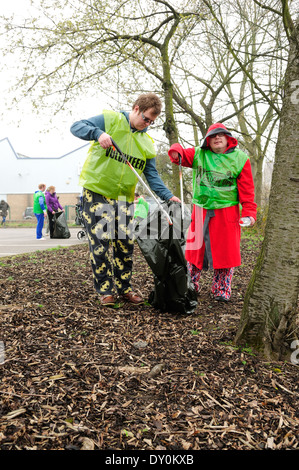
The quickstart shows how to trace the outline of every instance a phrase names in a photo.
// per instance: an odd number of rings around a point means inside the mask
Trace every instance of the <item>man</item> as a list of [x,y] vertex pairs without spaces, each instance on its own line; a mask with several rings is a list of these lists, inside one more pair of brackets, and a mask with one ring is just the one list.
[[193,206],[192,220],[187,238],[185,255],[190,273],[196,289],[199,292],[199,281],[202,269],[209,266],[213,271],[212,293],[216,300],[225,301],[230,300],[233,269],[241,264],[240,247],[239,202],[242,207],[242,217],[249,217],[251,226],[256,222],[256,204],[254,200],[254,186],[249,156],[237,148],[238,142],[222,123],[216,123],[209,128],[201,147],[196,147],[185,149],[179,144],[172,145],[169,151],[169,157],[174,163],[179,164],[179,154],[182,160],[182,165],[193,169]]
[[[116,301],[115,290],[127,301],[136,305],[143,303],[143,297],[132,291],[131,284],[133,250],[134,244],[133,235],[134,197],[137,180],[136,175],[112,146],[113,139],[138,173],[144,174],[152,190],[163,200],[171,200],[180,201],[166,187],[158,174],[155,163],[156,154],[152,140],[147,133],[148,126],[152,124],[161,112],[162,105],[158,96],[153,93],[141,94],[133,105],[130,112],[103,111],[101,115],[85,120],[75,122],[71,127],[72,134],[84,140],[93,141],[89,151],[80,176],[80,183],[83,187],[83,216],[88,236],[95,289],[99,293],[101,304],[105,306],[114,305]],[[113,262],[109,261],[108,250],[111,240],[113,249]]]
[[37,219],[36,235],[36,239],[39,240],[45,240],[45,239],[42,234],[42,230],[44,225],[44,218],[47,217],[47,209],[45,197],[46,184],[41,182],[38,186],[38,190],[34,192],[33,201],[33,211]]

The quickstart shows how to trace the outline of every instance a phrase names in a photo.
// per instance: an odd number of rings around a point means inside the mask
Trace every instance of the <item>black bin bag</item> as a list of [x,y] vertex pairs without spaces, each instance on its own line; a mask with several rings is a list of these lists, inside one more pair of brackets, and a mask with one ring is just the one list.
[[158,207],[154,210],[149,211],[147,217],[143,219],[139,218],[135,219],[135,227],[134,229],[135,237],[143,255],[152,271],[154,276],[154,288],[149,297],[149,303],[156,308],[164,312],[170,312],[184,314],[192,314],[197,306],[197,295],[189,274],[184,253],[185,247],[185,234],[187,229],[190,224],[191,218],[189,214],[184,214],[184,220],[181,216],[181,204],[173,202],[163,203],[164,207],[172,219],[173,225],[170,225],[166,217]]
[[68,227],[64,212],[55,212],[57,213],[53,214],[53,218],[54,228],[52,238],[56,238],[65,239],[70,238],[71,235]]

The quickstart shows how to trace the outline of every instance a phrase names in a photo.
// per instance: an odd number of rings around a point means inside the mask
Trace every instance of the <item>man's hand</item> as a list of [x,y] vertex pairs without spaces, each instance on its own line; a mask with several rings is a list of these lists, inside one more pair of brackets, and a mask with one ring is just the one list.
[[112,147],[112,143],[110,135],[106,134],[108,133],[104,133],[102,134],[101,134],[98,140],[99,143],[101,147],[105,149],[110,147],[111,145]]
[[168,200],[172,201],[181,203],[181,201],[178,197],[174,196]]

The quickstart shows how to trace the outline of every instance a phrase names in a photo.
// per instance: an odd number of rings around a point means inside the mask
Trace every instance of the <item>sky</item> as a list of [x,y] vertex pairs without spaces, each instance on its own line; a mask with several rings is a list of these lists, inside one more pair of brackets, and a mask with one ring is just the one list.
[[[68,112],[63,113],[59,113],[57,117],[52,117],[53,121],[49,126],[49,115],[37,115],[33,112],[31,104],[28,100],[19,110],[13,109],[11,111],[6,103],[10,98],[7,91],[15,77],[7,59],[5,59],[4,64],[1,60],[0,67],[0,140],[8,138],[16,152],[30,157],[58,157],[66,154],[82,146],[85,142],[73,136],[70,132],[70,127],[73,122],[77,120],[88,118],[100,113],[102,109],[107,106],[103,101],[103,97],[99,97],[99,100],[86,96],[80,96],[71,111],[72,115]],[[9,15],[13,13],[21,17],[26,17],[30,11],[30,0],[9,0],[6,2],[1,1],[0,10],[0,15]],[[0,46],[2,46],[4,38],[0,35]]]

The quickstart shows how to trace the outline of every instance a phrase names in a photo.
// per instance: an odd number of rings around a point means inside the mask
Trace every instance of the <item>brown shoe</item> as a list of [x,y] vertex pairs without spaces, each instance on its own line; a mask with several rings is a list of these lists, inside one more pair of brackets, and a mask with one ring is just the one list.
[[110,294],[108,294],[100,296],[100,302],[102,306],[113,306],[115,304],[115,300],[114,296]]
[[133,304],[138,305],[143,303],[144,302],[143,298],[139,296],[139,295],[131,291],[127,293],[122,295],[123,298],[127,301]]

